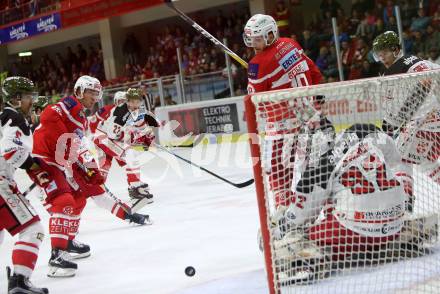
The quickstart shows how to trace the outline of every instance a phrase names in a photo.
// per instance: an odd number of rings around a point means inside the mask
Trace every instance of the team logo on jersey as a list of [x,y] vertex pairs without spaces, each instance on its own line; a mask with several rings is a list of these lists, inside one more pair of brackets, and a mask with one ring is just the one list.
[[256,64],[253,63],[249,64],[248,71],[248,78],[252,79],[256,79],[258,77],[259,65],[260,64]]
[[22,134],[20,131],[16,131],[15,136],[12,141],[14,142],[12,143],[18,144],[16,145],[22,146],[23,144],[20,138],[21,138]]
[[416,56],[412,56],[405,58],[403,62],[405,65],[409,65],[411,64],[418,59]]
[[74,209],[73,208],[72,206],[67,206],[63,208],[63,213],[69,215],[73,214]]
[[283,68],[286,72],[289,69],[299,61],[301,57],[300,54],[299,50],[296,48],[295,48],[292,50],[282,58],[279,62],[279,63]]
[[55,191],[57,189],[57,185],[56,185],[55,181],[51,181],[48,186],[47,186],[45,190],[47,194],[48,193]]
[[62,102],[66,107],[68,111],[69,110],[73,108],[77,105],[77,103],[73,98],[69,96],[70,97],[66,97]]

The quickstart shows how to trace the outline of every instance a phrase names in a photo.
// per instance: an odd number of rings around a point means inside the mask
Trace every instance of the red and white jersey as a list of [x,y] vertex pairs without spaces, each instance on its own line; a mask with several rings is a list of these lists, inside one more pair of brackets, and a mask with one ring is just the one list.
[[292,88],[317,84],[321,82],[322,76],[318,68],[311,59],[306,56],[298,43],[291,39],[287,38],[279,38],[276,42],[258,54],[250,61],[248,69],[248,94],[266,91]]
[[351,231],[363,236],[374,237],[385,237],[393,235],[399,232],[403,225],[403,219],[406,209],[406,204],[411,202],[413,181],[411,167],[403,163],[391,137],[378,131],[368,135],[360,141],[356,133],[349,133],[338,135],[334,148],[320,158],[319,164],[302,174],[301,179],[296,189],[297,199],[288,209],[287,217],[296,225],[303,225],[316,220],[321,210],[331,213],[340,225]]
[[94,135],[94,143],[106,153],[107,155],[121,157],[130,146],[132,133],[137,130],[145,129],[146,125],[144,118],[144,115],[139,115],[135,117],[129,109],[127,103],[124,103],[118,106],[107,107],[103,112],[102,119],[97,126]]
[[49,162],[55,163],[64,167],[63,157],[65,161],[68,156],[78,156],[72,160],[78,159],[79,150],[74,154],[70,154],[70,149],[72,142],[68,138],[76,138],[82,140],[84,137],[88,128],[88,121],[85,114],[83,106],[77,98],[73,96],[69,96],[64,98],[57,103],[45,108],[41,114],[40,119],[40,124],[34,132],[33,153],[36,157],[40,157],[44,158]]
[[394,235],[403,228],[403,217],[405,213],[405,204],[412,195],[412,169],[401,161],[401,158],[393,142],[392,138],[380,132],[377,137],[368,137],[351,148],[339,162],[335,169],[335,175],[332,185],[332,193],[335,198],[335,206],[333,214],[343,227],[361,235],[371,237],[384,237]]
[[[322,76],[317,66],[304,54],[302,49],[297,42],[288,38],[280,38],[273,44],[258,54],[250,61],[248,69],[248,94],[266,91],[313,85],[320,83]],[[299,100],[290,102],[299,105],[289,105],[289,102],[285,102],[275,103],[271,102],[262,104],[259,108],[260,114],[267,122],[266,129],[266,136],[277,135],[291,132],[298,128],[301,124],[296,118],[295,110],[302,109],[309,107],[306,101]]]
[[94,115],[90,116],[89,121],[89,129],[92,134],[94,134],[100,122],[101,122],[107,119],[110,115],[111,111],[115,106],[114,104],[110,104],[104,106],[97,111]]
[[[411,119],[422,119],[428,115],[433,109],[439,109],[440,105],[437,96],[430,92],[431,81],[428,79],[421,81],[415,80],[402,84],[398,87],[391,87],[387,90],[387,94],[384,99],[385,113],[384,119],[390,124],[399,128],[405,124]],[[440,65],[435,64],[429,61],[421,59],[412,55],[407,55],[399,58],[388,68],[383,72],[384,76],[407,73],[413,73],[440,69]],[[405,107],[406,104],[411,105],[411,108]],[[401,94],[406,92],[406,96]]]

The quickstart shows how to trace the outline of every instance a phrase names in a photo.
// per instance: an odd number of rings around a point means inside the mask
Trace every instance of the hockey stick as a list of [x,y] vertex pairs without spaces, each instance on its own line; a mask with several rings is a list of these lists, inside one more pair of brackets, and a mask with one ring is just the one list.
[[183,12],[174,6],[173,1],[174,0],[164,0],[164,2],[169,8],[173,10],[184,20],[191,25],[191,26],[216,45],[222,48],[222,50],[239,63],[245,68],[247,69],[248,65],[246,61],[245,61],[225,45],[213,36],[207,31],[202,27],[194,21]]
[[34,181],[22,194],[23,197],[26,197],[29,193],[33,191],[33,190],[37,185]]
[[250,185],[254,182],[254,178],[249,180],[241,183],[234,183],[218,175],[213,172],[208,170],[205,168],[198,165],[194,163],[189,160],[182,157],[162,146],[158,144],[154,143],[153,143],[155,147],[168,153],[182,160],[191,165],[196,167],[205,172],[235,187],[240,188],[246,187]]
[[118,204],[119,204],[124,211],[129,214],[132,214],[131,208],[124,205],[124,204],[121,199],[120,199],[113,194],[105,184],[104,184],[100,187],[104,188],[104,189],[109,196]]

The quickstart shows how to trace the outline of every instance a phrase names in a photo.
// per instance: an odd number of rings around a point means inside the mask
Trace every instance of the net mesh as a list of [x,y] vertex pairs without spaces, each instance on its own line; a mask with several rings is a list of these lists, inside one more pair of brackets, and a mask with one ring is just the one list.
[[251,100],[256,110],[257,132],[260,136],[258,147],[261,155],[262,178],[266,218],[268,223],[269,241],[275,293],[440,293],[440,248],[438,237],[438,228],[440,201],[438,156],[440,152],[440,70],[427,72],[322,85],[252,95]]

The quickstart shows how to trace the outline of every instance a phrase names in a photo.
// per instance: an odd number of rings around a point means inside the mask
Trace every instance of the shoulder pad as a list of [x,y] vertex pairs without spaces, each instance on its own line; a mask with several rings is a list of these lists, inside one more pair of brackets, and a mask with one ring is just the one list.
[[10,126],[13,127],[17,127],[27,136],[29,136],[31,132],[29,123],[24,117],[24,116],[15,110],[11,108],[7,107],[4,111],[0,113],[0,117],[1,127],[2,127],[7,124],[7,122],[11,120],[11,122]]
[[113,115],[115,117],[114,121],[115,123],[120,125],[123,126],[125,125],[130,115],[130,113],[126,104],[127,103],[125,103],[121,105],[114,108]]
[[73,108],[78,104],[73,97],[69,96],[67,97],[62,100],[61,99],[61,103],[63,103],[67,110],[71,110]]
[[250,63],[248,67],[248,78],[252,79],[256,79],[258,78],[259,68],[259,64],[255,63]]

